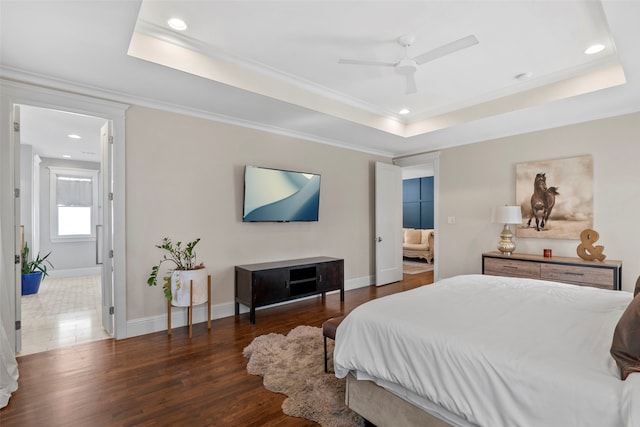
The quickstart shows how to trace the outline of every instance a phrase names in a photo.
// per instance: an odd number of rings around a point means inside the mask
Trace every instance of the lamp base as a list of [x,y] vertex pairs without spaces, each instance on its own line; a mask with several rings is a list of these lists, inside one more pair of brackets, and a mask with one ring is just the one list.
[[500,252],[505,255],[510,255],[515,252],[516,246],[512,240],[513,234],[509,228],[507,224],[505,224],[503,229],[500,235],[500,240],[498,243],[497,247]]

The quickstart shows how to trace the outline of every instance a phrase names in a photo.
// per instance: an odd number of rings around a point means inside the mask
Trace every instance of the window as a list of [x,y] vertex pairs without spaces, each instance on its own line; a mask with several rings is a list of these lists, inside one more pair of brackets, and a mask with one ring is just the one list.
[[85,169],[74,169],[50,167],[51,227],[51,241],[83,241],[94,240],[98,206],[98,171]]

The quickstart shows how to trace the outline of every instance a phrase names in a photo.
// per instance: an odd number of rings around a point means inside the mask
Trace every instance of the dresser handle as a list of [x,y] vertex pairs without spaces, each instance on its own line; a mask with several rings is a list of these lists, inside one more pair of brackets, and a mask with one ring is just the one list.
[[579,276],[584,276],[584,273],[568,272],[567,272],[562,273],[566,275]]
[[516,266],[505,265],[504,268],[507,269],[512,269],[516,270],[519,268]]

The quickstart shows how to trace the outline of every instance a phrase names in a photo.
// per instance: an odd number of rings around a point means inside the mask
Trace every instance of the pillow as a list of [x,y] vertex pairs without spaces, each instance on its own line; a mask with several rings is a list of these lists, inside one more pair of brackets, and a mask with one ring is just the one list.
[[405,232],[405,243],[412,244],[420,244],[421,242],[422,235],[421,230],[411,229],[406,229]]
[[640,295],[637,295],[632,301],[623,313],[615,328],[610,352],[620,370],[622,380],[625,380],[630,373],[635,372],[640,372]]

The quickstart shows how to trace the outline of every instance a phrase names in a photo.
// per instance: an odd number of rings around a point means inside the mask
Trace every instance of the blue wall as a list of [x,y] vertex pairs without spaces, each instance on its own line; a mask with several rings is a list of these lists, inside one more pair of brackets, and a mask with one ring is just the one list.
[[424,177],[419,178],[403,180],[403,227],[407,228],[426,229],[434,229],[434,177]]

